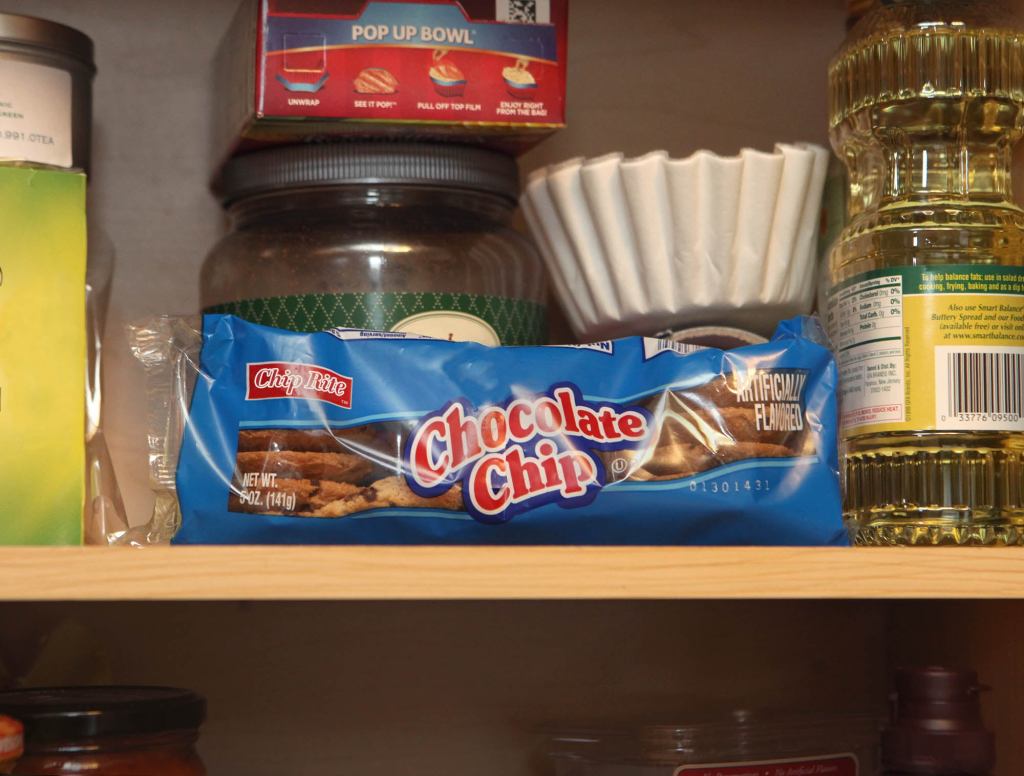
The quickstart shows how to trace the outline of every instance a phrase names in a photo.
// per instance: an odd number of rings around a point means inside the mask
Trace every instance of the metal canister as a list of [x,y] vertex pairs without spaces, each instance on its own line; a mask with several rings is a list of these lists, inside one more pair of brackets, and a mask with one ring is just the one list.
[[65,25],[29,16],[0,13],[0,161],[26,162],[61,168],[89,169],[91,136],[92,82],[95,72],[93,42],[86,34]]

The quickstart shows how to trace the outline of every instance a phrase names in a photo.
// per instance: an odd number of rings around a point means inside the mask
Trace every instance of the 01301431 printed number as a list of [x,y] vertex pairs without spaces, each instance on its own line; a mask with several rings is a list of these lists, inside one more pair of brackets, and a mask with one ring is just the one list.
[[727,494],[745,492],[769,492],[771,483],[765,479],[726,479],[722,480],[703,481],[691,483],[689,487],[691,493]]

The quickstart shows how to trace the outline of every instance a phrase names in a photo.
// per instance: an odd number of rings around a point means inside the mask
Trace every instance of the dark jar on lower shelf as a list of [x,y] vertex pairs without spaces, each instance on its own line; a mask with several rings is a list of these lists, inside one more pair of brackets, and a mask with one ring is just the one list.
[[990,776],[995,764],[995,737],[984,725],[981,712],[980,693],[987,688],[980,685],[975,672],[938,667],[900,669],[896,676],[896,689],[891,699],[891,719],[882,736],[882,757],[885,776]]
[[24,690],[0,693],[0,713],[21,721],[24,726],[24,753],[11,772],[17,776],[61,776],[86,773],[92,776],[205,776],[206,771],[196,749],[200,727],[205,717],[205,700],[190,691],[158,687],[74,687]]

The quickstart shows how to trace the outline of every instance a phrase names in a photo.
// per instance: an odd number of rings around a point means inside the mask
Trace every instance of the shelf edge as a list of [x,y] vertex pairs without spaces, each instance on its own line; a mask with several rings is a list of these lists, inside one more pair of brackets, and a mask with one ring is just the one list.
[[0,601],[409,600],[733,599],[813,599],[1024,598],[1024,553],[1014,549],[968,548],[897,549],[788,548],[473,547],[177,547],[140,550],[96,548],[0,548]]

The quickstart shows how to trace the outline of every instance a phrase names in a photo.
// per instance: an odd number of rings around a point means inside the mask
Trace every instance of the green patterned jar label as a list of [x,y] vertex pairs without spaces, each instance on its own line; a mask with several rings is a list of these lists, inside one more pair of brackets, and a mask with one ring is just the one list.
[[374,293],[310,294],[245,300],[209,307],[207,312],[234,315],[257,323],[300,332],[320,331],[336,327],[414,333],[447,339],[480,341],[485,344],[522,345],[545,345],[546,310],[543,305],[529,301],[493,296],[458,293],[411,293],[375,292]]

